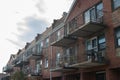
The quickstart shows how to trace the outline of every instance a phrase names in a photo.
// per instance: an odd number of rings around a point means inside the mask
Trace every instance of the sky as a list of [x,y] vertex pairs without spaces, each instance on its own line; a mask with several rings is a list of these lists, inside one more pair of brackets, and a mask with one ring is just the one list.
[[0,74],[2,71],[2,67],[6,65],[9,59],[11,54],[16,54],[18,50],[23,48],[25,46],[26,42],[30,42],[34,39],[37,34],[38,33],[42,33],[46,28],[50,26],[53,21],[53,19],[58,19],[61,17],[62,17],[63,12],[68,12],[73,1],[74,0],[0,0]]

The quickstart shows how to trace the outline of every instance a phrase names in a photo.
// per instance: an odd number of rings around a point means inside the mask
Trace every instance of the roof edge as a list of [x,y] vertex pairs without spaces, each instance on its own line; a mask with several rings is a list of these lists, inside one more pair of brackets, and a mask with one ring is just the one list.
[[74,7],[77,1],[78,0],[74,0],[71,6],[65,19],[64,22],[65,23],[68,18],[70,14],[70,13]]

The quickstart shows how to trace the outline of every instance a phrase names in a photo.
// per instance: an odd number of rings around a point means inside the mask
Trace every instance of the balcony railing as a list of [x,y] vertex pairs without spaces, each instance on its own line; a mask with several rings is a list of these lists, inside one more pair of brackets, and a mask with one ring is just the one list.
[[84,68],[88,68],[98,66],[106,65],[108,61],[106,58],[106,51],[105,50],[99,51],[90,50],[86,51],[86,54],[81,61],[79,61],[75,64],[69,66],[71,67],[75,67]]
[[34,70],[31,72],[31,76],[41,76],[42,74],[41,75],[41,70]]
[[40,50],[42,51],[37,52],[36,49],[33,53],[33,51],[29,52],[29,55],[26,56],[26,60],[35,59],[33,60],[40,59],[43,55],[42,56],[43,49]]
[[3,72],[9,72],[13,71],[13,66],[12,65],[8,65],[4,67],[3,68]]
[[96,52],[97,51],[90,50],[85,52],[87,53],[82,57],[84,59],[77,59],[77,56],[72,56],[74,55],[67,57],[69,56],[65,56],[67,55],[61,57],[59,60],[58,62],[57,60],[57,66],[54,68],[50,70],[53,71],[54,73],[54,71],[58,72],[61,71],[59,72],[64,71],[68,71],[75,70],[79,68],[89,68],[93,67],[98,66],[106,65],[108,61],[107,60],[105,54],[106,56],[106,54],[105,50]]
[[23,67],[23,66],[28,64],[29,62],[25,60],[19,59],[17,60],[16,61],[14,65],[16,67]]
[[55,72],[53,71],[58,72],[64,72],[73,70],[77,70],[77,68],[72,67],[68,67],[71,65],[77,63],[77,56],[73,55],[69,56],[63,55],[57,60],[56,61],[56,67],[50,70],[52,71]]
[[104,29],[105,27],[106,26],[102,23],[104,23],[103,20],[103,16],[98,18],[97,18],[93,20],[91,19],[90,18],[89,22],[85,23],[82,21],[80,23],[79,18],[76,17],[68,23],[70,25],[68,26],[67,26],[69,30],[67,32],[69,33],[67,34],[71,36],[84,37],[88,37],[88,36],[93,34]]
[[[54,36],[54,40],[51,44],[52,46],[65,47],[70,45],[68,44],[74,43],[76,40],[76,38],[71,36],[67,36],[67,32],[66,34],[67,30],[66,32],[66,26],[65,28],[66,24],[64,27],[61,27],[65,29],[63,29],[64,31],[63,30],[64,34],[62,34],[58,37],[57,35]],[[57,33],[52,33],[55,34]]]
[[42,70],[40,66],[39,70],[35,69],[34,70],[30,67],[29,66],[25,67],[24,65],[23,72],[26,74],[24,75],[31,76],[41,76],[42,74]]

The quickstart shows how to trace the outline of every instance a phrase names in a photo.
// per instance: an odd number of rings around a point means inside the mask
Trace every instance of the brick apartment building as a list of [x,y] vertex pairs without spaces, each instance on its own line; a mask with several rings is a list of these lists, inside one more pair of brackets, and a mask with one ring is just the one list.
[[68,14],[64,13],[62,18],[54,21],[51,27],[47,28],[46,31],[41,34],[38,34],[32,42],[26,44],[24,48],[18,51],[15,58],[12,62],[11,64],[13,65],[12,70],[6,70],[5,72],[9,73],[14,72],[17,70],[23,70],[27,78],[27,79],[32,80],[32,79],[37,80],[120,80],[120,0],[74,0],[74,1],[70,9]]
[[0,80],[7,80],[3,78],[6,77],[6,74],[2,73],[0,73]]

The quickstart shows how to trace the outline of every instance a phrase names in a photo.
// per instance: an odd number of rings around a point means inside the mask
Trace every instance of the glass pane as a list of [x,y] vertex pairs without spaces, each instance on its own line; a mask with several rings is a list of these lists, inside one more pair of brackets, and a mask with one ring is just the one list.
[[92,22],[96,22],[96,17],[95,8],[92,8],[90,11],[91,20]]
[[102,22],[103,20],[103,3],[99,3],[101,4],[97,5],[97,22]]
[[119,6],[120,8],[120,0],[113,0],[114,4],[114,9],[118,8]]
[[43,42],[41,42],[41,47],[43,47]]
[[98,40],[99,39],[98,41],[99,45],[99,50],[104,49],[105,49],[106,45],[105,41],[106,43],[105,36],[104,35],[100,36],[99,36]]
[[90,12],[88,11],[86,11],[84,15],[85,20],[85,24],[86,23],[90,22]]
[[58,31],[57,33],[57,37],[59,40],[60,36],[60,31]]
[[88,42],[87,40],[86,45],[87,50],[90,50],[91,48],[91,44],[89,40]]
[[46,43],[49,43],[49,38],[47,38],[46,41]]
[[116,33],[116,37],[119,38],[120,36],[120,31],[119,29]]
[[100,49],[105,49],[106,47],[106,43],[103,43],[99,44],[99,49],[102,50]]
[[98,40],[94,39],[92,41],[92,48],[96,47],[97,45],[97,41]]
[[40,60],[40,64],[42,65],[42,60]]
[[98,43],[99,41],[99,45],[100,44],[105,42],[105,37],[104,36],[100,36],[99,39]]
[[120,38],[118,38],[118,46],[120,46]]

